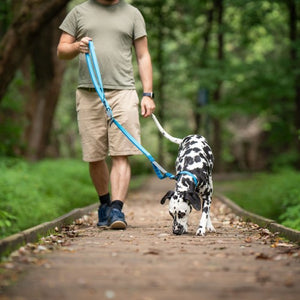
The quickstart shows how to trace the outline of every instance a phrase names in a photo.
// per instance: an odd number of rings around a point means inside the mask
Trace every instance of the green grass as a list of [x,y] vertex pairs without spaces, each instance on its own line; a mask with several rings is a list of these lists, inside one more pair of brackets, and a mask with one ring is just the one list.
[[20,160],[9,160],[5,159],[0,161],[0,231],[0,237],[6,236],[47,221],[49,221],[77,207],[81,207],[97,202],[96,195],[91,183],[88,173],[87,165],[82,162],[74,160],[64,160],[52,161],[48,160],[33,164],[30,164]]
[[300,172],[289,170],[285,170],[277,173],[262,173],[253,175],[251,178],[237,181],[216,182],[216,189],[219,189],[233,201],[243,208],[249,211],[274,220],[281,224],[294,229],[300,230]]
[[[12,159],[0,159],[0,238],[13,234],[44,222],[52,220],[70,211],[75,208],[82,207],[98,202],[98,198],[90,179],[88,169],[88,164],[78,160],[47,160],[36,163],[29,163],[22,160]],[[141,184],[144,178],[140,176],[138,180],[132,180],[131,188],[136,188]]]

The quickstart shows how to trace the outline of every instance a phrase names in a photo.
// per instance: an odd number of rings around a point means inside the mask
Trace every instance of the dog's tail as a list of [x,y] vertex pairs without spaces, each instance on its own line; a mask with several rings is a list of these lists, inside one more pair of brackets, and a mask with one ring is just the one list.
[[155,123],[159,130],[162,134],[165,137],[172,142],[178,144],[182,144],[180,143],[184,140],[182,139],[176,138],[168,134],[163,128],[160,124],[155,115],[152,112],[152,117]]

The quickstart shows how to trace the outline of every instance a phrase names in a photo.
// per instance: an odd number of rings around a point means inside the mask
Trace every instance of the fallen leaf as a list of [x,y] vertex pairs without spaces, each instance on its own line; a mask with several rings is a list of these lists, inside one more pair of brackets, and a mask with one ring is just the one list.
[[160,251],[156,249],[149,249],[148,251],[143,253],[145,255],[159,255],[160,253]]
[[285,247],[290,248],[294,247],[294,245],[289,243],[285,243],[281,242],[282,243],[277,243],[277,247]]
[[247,243],[252,243],[252,238],[251,237],[247,237],[244,241]]
[[256,255],[256,259],[270,260],[271,258],[271,257],[263,253],[257,253]]
[[75,222],[76,225],[82,225],[84,221],[82,218],[78,218],[80,219],[76,219]]

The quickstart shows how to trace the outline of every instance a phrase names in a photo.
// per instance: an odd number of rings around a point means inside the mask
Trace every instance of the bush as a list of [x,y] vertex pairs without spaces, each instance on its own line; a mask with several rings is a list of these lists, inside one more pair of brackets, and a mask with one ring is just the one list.
[[[231,199],[243,208],[257,214],[274,220],[284,225],[300,231],[300,173],[292,170],[281,170],[280,172],[274,173],[265,173],[255,174],[252,178],[228,183],[225,184],[227,190],[226,193]],[[225,183],[219,183],[220,187]],[[216,187],[219,185],[216,182]]]
[[300,204],[298,204],[298,205],[287,208],[287,209],[279,218],[280,222],[285,226],[296,229],[296,230],[300,230]]

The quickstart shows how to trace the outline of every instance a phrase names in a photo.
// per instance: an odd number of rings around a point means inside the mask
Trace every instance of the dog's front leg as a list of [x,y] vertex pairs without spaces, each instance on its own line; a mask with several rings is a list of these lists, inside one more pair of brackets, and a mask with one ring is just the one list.
[[210,213],[208,216],[206,228],[209,232],[216,232],[216,230],[212,224],[210,216]]
[[208,227],[209,232],[210,231],[214,230],[214,227],[212,225],[209,214],[210,214],[211,196],[209,195],[203,195],[202,197],[203,201],[203,205],[202,214],[197,232],[196,231],[196,235],[204,236],[206,231],[206,227]]

